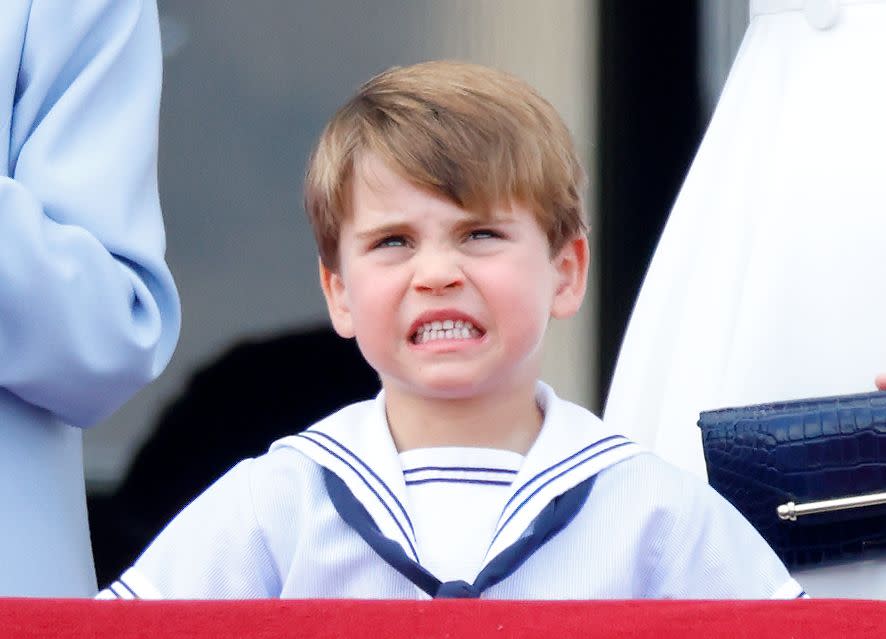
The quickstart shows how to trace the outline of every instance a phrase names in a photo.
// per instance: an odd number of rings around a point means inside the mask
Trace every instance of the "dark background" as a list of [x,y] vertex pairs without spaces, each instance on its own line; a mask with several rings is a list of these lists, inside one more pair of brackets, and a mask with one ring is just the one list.
[[657,2],[602,0],[600,42],[599,199],[598,245],[600,272],[599,406],[603,407],[627,320],[669,211],[700,140],[704,125],[698,69],[699,31],[697,2]]

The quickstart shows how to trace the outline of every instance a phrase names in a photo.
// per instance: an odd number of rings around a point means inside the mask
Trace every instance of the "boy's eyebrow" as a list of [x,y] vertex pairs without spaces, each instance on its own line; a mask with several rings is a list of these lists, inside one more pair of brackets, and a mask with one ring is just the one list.
[[461,223],[465,225],[490,224],[506,224],[513,224],[515,220],[513,215],[492,213],[488,214],[472,214],[464,219]]
[[512,215],[491,213],[487,214],[477,214],[471,213],[456,223],[454,227],[459,230],[464,230],[481,226],[511,227],[516,221]]
[[[412,229],[412,225],[406,221],[394,222],[355,230],[355,237],[359,240],[363,240],[372,239],[384,235],[393,235],[406,233]],[[505,215],[483,215],[470,213],[454,224],[454,226],[459,229],[485,224],[508,225],[514,222],[513,216]]]
[[410,225],[405,222],[394,222],[396,223],[385,224],[370,227],[360,230],[355,230],[355,237],[360,240],[370,239],[382,235],[401,234],[410,229]]

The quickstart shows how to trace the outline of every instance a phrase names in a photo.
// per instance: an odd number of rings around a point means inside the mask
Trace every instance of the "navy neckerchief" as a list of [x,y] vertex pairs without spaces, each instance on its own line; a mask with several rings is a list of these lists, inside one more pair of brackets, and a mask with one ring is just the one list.
[[[611,466],[642,452],[640,447],[606,425],[584,408],[558,398],[551,388],[539,382],[536,389],[536,402],[544,414],[544,425],[513,480],[510,493],[497,521],[492,541],[486,552],[483,565],[516,543],[549,502],[583,481]],[[347,406],[297,435],[284,438],[274,443],[272,451],[283,448],[294,449],[341,479],[366,510],[383,536],[399,544],[407,556],[421,564],[414,528],[406,509],[407,491],[402,468],[386,417],[386,401],[383,390],[376,399]]]
[[433,598],[478,598],[483,592],[511,575],[536,551],[568,525],[585,503],[596,477],[592,476],[550,501],[515,542],[503,550],[484,567],[472,585],[462,580],[442,582],[414,560],[407,556],[400,544],[384,536],[367,511],[342,480],[335,474],[324,467],[323,476],[328,494],[336,510],[345,522],[355,530],[377,554],[395,569]]

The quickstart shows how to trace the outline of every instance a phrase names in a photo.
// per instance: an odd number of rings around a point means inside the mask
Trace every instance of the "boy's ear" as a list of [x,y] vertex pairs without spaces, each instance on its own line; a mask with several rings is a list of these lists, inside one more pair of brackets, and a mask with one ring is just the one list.
[[354,337],[353,322],[347,301],[347,296],[343,281],[340,274],[327,268],[322,261],[318,259],[320,280],[321,285],[327,305],[329,316],[334,329],[341,337],[346,338]]
[[551,309],[551,316],[557,319],[563,319],[571,317],[577,313],[582,303],[585,293],[587,284],[589,261],[589,249],[587,237],[583,234],[579,234],[568,241],[560,250],[553,260],[556,271],[557,282]]

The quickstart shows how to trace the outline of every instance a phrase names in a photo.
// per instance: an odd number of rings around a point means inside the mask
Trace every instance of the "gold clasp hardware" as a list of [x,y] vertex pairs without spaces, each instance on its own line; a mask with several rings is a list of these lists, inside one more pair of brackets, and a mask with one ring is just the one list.
[[798,517],[820,513],[840,511],[850,509],[867,507],[886,504],[886,492],[880,492],[863,495],[851,496],[798,504],[791,502],[777,506],[777,514],[780,520],[787,521],[796,521]]

